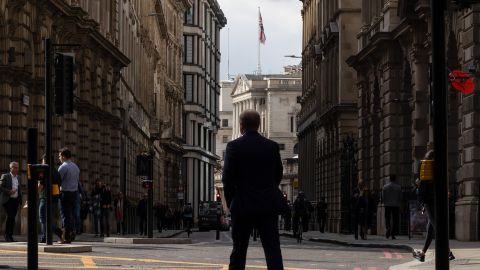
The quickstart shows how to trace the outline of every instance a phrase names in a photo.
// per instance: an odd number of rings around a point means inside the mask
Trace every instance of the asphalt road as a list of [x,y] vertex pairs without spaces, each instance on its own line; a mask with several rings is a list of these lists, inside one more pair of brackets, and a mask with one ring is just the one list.
[[[78,254],[53,254],[41,253],[39,257],[39,269],[143,269],[147,270],[158,269],[218,269],[228,269],[228,261],[232,244],[229,232],[222,232],[220,241],[215,240],[215,231],[208,232],[194,232],[192,236],[194,244],[184,245],[125,245],[101,243],[92,243],[94,252]],[[404,251],[384,249],[345,247],[331,244],[327,244],[305,241],[298,245],[295,239],[287,238],[282,238],[282,251],[286,270],[325,269],[374,270],[388,269],[392,266],[402,264],[411,261],[411,255]],[[14,251],[0,251],[0,269],[26,269],[26,253]],[[247,269],[266,269],[265,259],[260,241],[251,242],[247,257]],[[185,233],[177,237],[186,237]]]

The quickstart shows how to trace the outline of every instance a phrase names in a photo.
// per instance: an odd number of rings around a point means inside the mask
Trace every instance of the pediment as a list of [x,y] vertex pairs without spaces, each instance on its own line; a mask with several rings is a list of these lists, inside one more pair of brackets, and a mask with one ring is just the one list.
[[244,93],[250,91],[251,86],[251,82],[250,81],[246,76],[245,74],[240,74],[235,78],[234,85],[232,89],[231,96],[233,96]]

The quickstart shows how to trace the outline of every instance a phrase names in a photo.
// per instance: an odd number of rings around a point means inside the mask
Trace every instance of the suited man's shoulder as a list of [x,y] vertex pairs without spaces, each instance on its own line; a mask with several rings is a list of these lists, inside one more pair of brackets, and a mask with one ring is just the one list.
[[1,173],[0,179],[3,179],[1,180],[6,179],[10,177],[10,173],[3,173],[2,175]]

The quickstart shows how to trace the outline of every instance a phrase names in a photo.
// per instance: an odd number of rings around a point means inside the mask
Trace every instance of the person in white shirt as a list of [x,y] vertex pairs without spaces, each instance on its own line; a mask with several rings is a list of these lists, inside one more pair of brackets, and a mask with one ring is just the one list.
[[21,180],[18,174],[19,168],[19,163],[14,161],[9,164],[10,172],[5,174],[2,174],[0,178],[0,202],[4,208],[7,216],[4,239],[8,242],[13,242],[13,231],[15,223],[15,217],[16,217],[19,205],[21,205],[22,196],[21,187]]

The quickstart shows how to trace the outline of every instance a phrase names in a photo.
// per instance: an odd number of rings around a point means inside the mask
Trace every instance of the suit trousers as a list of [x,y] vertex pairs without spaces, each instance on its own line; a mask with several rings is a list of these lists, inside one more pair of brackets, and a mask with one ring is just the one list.
[[66,235],[70,236],[71,232],[75,232],[75,214],[74,212],[76,200],[76,191],[62,191],[61,196],[61,204],[63,215],[63,224],[65,232]]
[[255,227],[258,229],[265,255],[268,269],[271,270],[283,270],[283,261],[280,246],[278,227],[278,215],[246,216],[239,216],[232,213],[232,231],[233,249],[230,258],[229,270],[244,270],[245,268],[247,251],[249,242],[250,235]]
[[[393,237],[398,234],[399,216],[399,207],[385,206],[385,222],[386,226],[387,234],[389,234]],[[392,218],[393,216],[393,220],[392,222]]]
[[6,220],[5,235],[11,237],[13,236],[13,232],[15,223],[15,219],[17,214],[19,203],[19,199],[17,198],[10,198],[4,205],[5,211],[7,216]]

